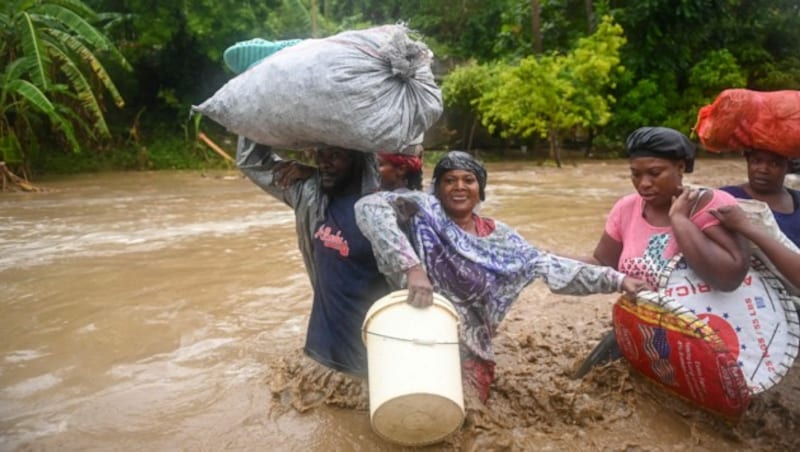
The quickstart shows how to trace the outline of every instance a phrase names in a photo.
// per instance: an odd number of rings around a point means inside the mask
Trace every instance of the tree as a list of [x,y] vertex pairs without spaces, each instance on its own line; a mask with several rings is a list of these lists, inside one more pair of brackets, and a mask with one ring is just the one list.
[[539,0],[531,0],[531,27],[533,38],[533,53],[538,55],[542,53],[543,49],[541,26],[541,5]]
[[624,142],[626,136],[638,127],[660,125],[665,123],[671,112],[670,105],[675,104],[675,98],[679,97],[672,74],[664,74],[660,77],[635,79],[635,74],[631,71],[626,71],[619,84],[621,94],[614,107],[613,117],[604,131],[604,137],[606,141],[611,143]]
[[50,135],[46,131],[54,129],[72,151],[81,151],[80,138],[93,141],[109,138],[110,134],[105,118],[102,94],[107,93],[119,108],[125,104],[101,60],[101,56],[113,57],[124,67],[129,67],[126,60],[104,34],[93,25],[114,16],[100,16],[79,0],[63,1],[50,0],[32,1],[8,1],[0,13],[0,73],[3,81],[0,94],[0,152],[4,161],[21,167],[25,176],[29,154],[39,149],[39,137]]
[[566,59],[562,56],[551,54],[546,56],[524,58],[517,66],[506,66],[500,73],[501,84],[483,94],[478,103],[478,109],[482,116],[484,125],[492,132],[499,131],[503,137],[515,136],[527,138],[535,134],[547,139],[550,145],[550,155],[560,168],[561,164],[558,133],[577,124],[579,119],[571,110],[569,101],[576,89],[564,75],[566,71]]
[[475,59],[479,61],[486,61],[495,58],[495,40],[501,28],[503,13],[513,4],[520,0],[461,0],[454,2],[435,0],[406,0],[352,1],[336,1],[332,8],[341,18],[358,13],[373,24],[395,23],[399,21],[407,23],[410,28],[420,33],[439,58],[446,59],[454,58],[462,60]]
[[[185,138],[188,107],[208,97],[232,76],[222,61],[223,50],[237,42],[257,37],[273,40],[311,37],[315,26],[320,38],[340,31],[403,21],[436,53],[436,75],[445,75],[451,68],[473,59],[478,66],[505,68],[531,56],[535,41],[532,4],[539,3],[541,55],[567,57],[590,30],[595,30],[600,16],[611,15],[625,30],[629,42],[620,49],[623,74],[612,72],[602,96],[594,97],[597,88],[571,94],[573,107],[583,105],[580,115],[595,114],[587,123],[602,124],[605,107],[613,105],[613,117],[606,126],[588,126],[589,144],[596,129],[596,142],[616,147],[631,130],[642,125],[672,125],[688,131],[700,100],[727,86],[698,75],[726,67],[745,77],[745,87],[762,90],[800,89],[800,3],[796,0],[678,0],[460,0],[452,3],[439,0],[202,0],[79,0],[96,11],[120,11],[113,21],[102,15],[77,14],[116,42],[136,71],[123,72],[115,65],[107,66],[128,108],[105,110],[101,105],[114,98],[90,70],[85,73],[112,131],[127,132],[134,123],[143,141]],[[36,132],[21,140],[0,129],[0,143],[8,161],[18,160],[22,149],[33,149],[37,137],[43,148],[55,126],[59,140],[71,148],[68,127],[72,124],[74,137],[86,149],[93,143],[82,138],[88,133],[62,107],[77,111],[78,96],[57,90],[72,87],[55,62],[47,75],[58,79],[46,91],[32,78],[24,61],[11,68],[9,55],[21,56],[19,21],[10,22],[24,8],[81,3],[71,0],[3,0],[0,4],[3,17],[0,27],[0,74],[3,78],[4,106],[8,106],[12,89],[15,99],[14,114],[4,113],[7,129],[10,118]],[[456,127],[467,145],[476,118],[486,121],[475,103],[449,107],[468,112]],[[711,64],[724,50],[732,56],[735,65],[715,66]],[[88,46],[107,65],[111,52]],[[495,123],[495,135],[510,134],[508,124]],[[569,79],[575,68],[559,64],[562,78]],[[22,82],[10,83],[18,77],[36,87],[38,94]],[[559,133],[574,134],[585,126],[579,125]],[[606,91],[616,83],[612,98]]]
[[487,64],[479,65],[475,61],[471,61],[455,69],[446,76],[442,84],[442,92],[445,105],[450,109],[465,112],[470,119],[465,123],[469,125],[469,130],[464,132],[462,141],[466,143],[466,150],[471,152],[473,145],[473,140],[476,128],[481,118],[477,109],[477,105],[483,93],[492,89],[495,84],[499,83],[499,79],[496,65]]
[[731,88],[744,88],[747,84],[741,68],[732,54],[727,50],[712,51],[702,60],[693,66],[689,73],[689,85],[681,97],[679,106],[666,122],[667,126],[680,130],[688,135],[697,119],[697,111],[705,105],[712,103],[721,91]]
[[[800,48],[796,45],[800,37],[800,4],[794,0],[638,0],[634,2],[615,2],[611,11],[630,37],[629,43],[624,47],[622,59],[630,74],[616,92],[620,100],[615,109],[615,118],[605,131],[616,140],[642,125],[667,125],[688,133],[696,119],[697,109],[723,89],[741,87],[761,90],[800,89]],[[649,111],[644,107],[645,103],[654,108]],[[653,105],[662,100],[665,104]],[[649,97],[645,92],[656,94]]]
[[605,15],[596,33],[579,41],[575,49],[565,55],[554,53],[538,57],[530,56],[521,60],[518,65],[508,65],[500,71],[500,81],[482,95],[477,104],[483,122],[491,131],[500,130],[502,135],[526,138],[535,134],[548,139],[551,157],[561,167],[560,146],[561,136],[578,126],[588,129],[606,124],[611,117],[610,106],[615,100],[608,92],[614,86],[615,76],[621,72],[619,50],[625,41],[621,27]]

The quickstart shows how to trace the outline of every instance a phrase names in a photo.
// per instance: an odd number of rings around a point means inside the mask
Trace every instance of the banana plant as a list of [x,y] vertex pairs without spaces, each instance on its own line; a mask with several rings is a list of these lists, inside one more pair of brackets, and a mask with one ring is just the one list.
[[106,35],[95,26],[103,20],[113,20],[113,14],[99,15],[80,0],[7,0],[0,9],[0,110],[0,158],[8,163],[25,165],[31,153],[37,149],[42,138],[55,132],[73,152],[81,152],[81,140],[94,141],[110,137],[102,100],[105,92],[118,108],[124,107],[124,101],[101,61],[101,56],[113,58],[125,69],[130,70],[130,65]]

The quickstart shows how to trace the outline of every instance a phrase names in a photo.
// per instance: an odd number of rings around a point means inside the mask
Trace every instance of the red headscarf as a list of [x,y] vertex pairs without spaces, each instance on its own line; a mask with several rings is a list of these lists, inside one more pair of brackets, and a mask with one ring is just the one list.
[[422,170],[422,159],[418,156],[401,154],[382,152],[378,154],[382,159],[397,167],[402,167],[404,166],[413,172],[418,172]]

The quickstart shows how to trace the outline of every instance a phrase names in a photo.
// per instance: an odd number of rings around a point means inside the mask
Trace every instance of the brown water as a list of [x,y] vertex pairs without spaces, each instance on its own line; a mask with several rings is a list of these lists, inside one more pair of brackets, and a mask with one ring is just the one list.
[[[279,358],[293,356],[302,344],[310,305],[310,289],[296,245],[292,213],[233,171],[204,174],[196,172],[125,173],[78,176],[41,181],[45,194],[0,193],[0,450],[396,450],[371,433],[368,411],[323,406],[303,413],[281,407],[267,385]],[[613,296],[568,297],[552,295],[538,282],[525,290],[498,334],[498,377],[488,406],[449,442],[432,449],[675,450],[798,449],[796,429],[800,415],[800,378],[795,368],[781,384],[757,398],[741,423],[731,426],[663,394],[620,362],[591,372],[582,382],[567,378],[571,370],[609,327]],[[527,164],[490,164],[488,197],[482,212],[509,223],[539,247],[570,254],[590,254],[603,228],[604,216],[615,199],[631,190],[625,162],[586,162],[559,170]],[[741,160],[703,160],[686,182],[716,185],[741,181],[745,173]]]

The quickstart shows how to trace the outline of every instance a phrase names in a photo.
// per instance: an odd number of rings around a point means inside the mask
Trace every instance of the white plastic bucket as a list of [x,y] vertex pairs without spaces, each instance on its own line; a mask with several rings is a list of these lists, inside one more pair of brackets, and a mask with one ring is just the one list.
[[406,303],[407,290],[392,292],[375,302],[367,313],[361,333],[367,349],[371,428],[382,438],[402,445],[417,446],[437,443],[460,428],[464,419],[463,393],[458,338],[458,315],[449,301],[438,294],[434,294],[434,304],[427,308],[416,308]]

